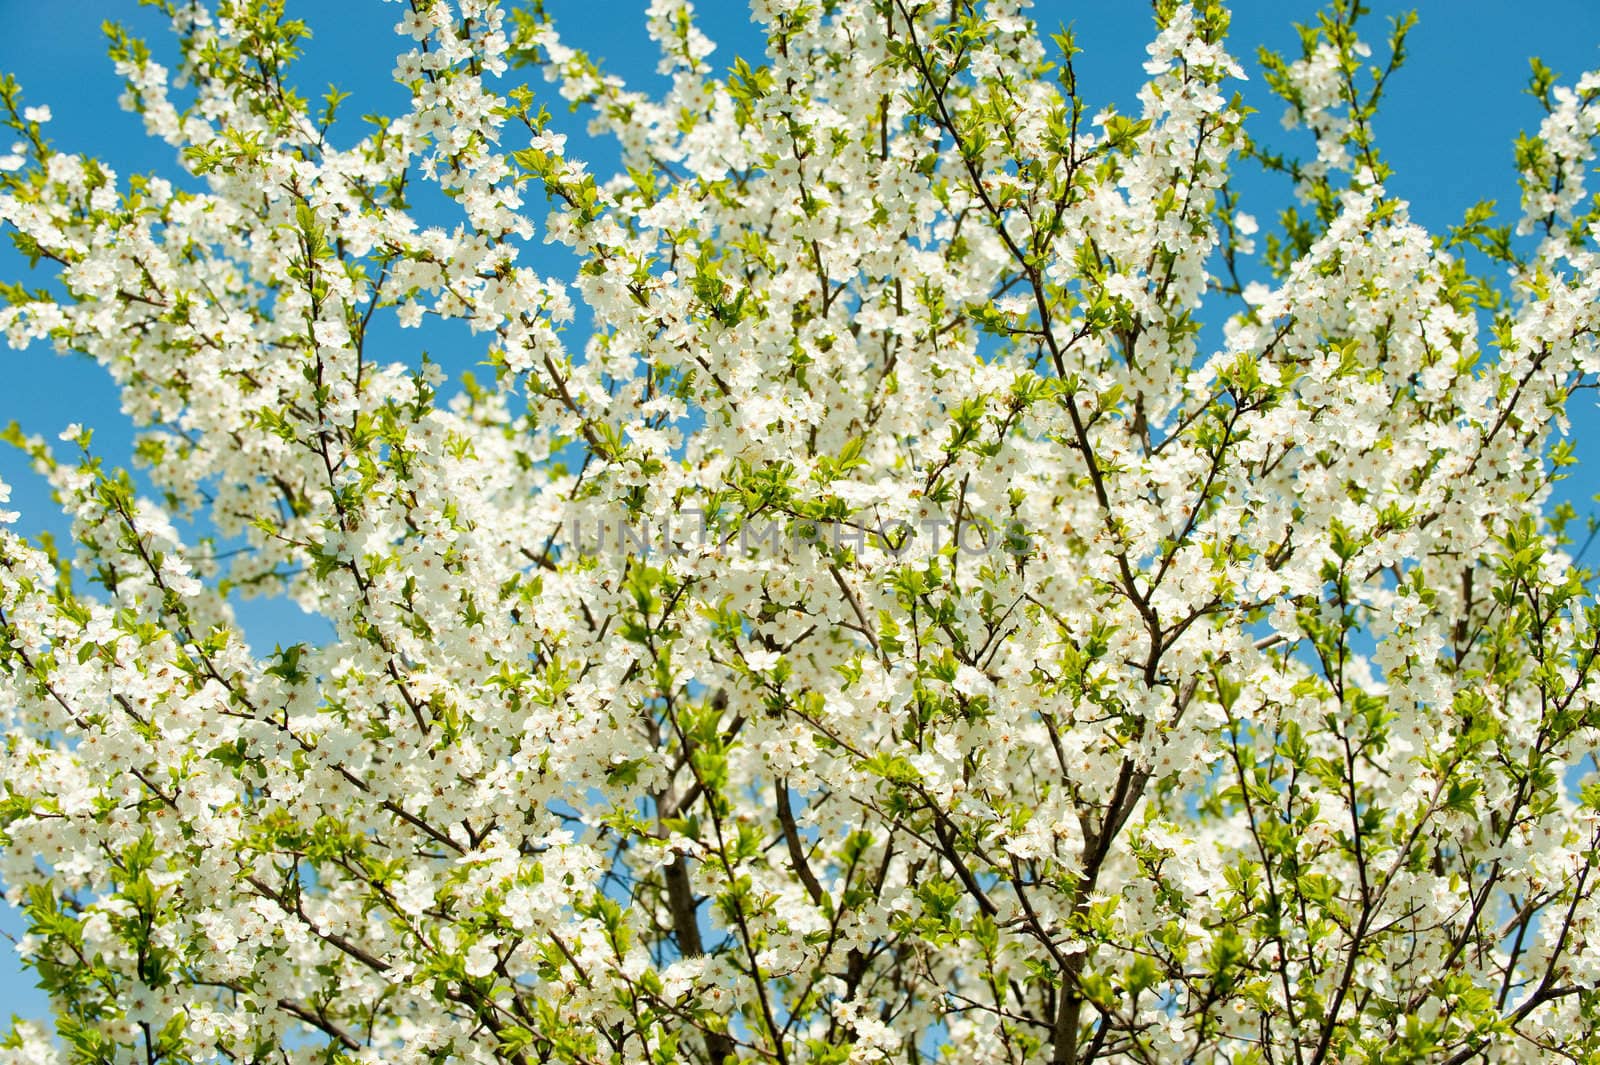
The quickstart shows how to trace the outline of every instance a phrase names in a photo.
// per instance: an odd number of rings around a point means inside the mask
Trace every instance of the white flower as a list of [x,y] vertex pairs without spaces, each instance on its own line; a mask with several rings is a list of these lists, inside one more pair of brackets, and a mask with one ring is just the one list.
[[482,978],[494,972],[498,961],[495,951],[491,945],[482,941],[472,944],[465,956],[464,965],[467,975],[476,978]]
[[756,673],[763,673],[771,671],[778,663],[782,657],[779,652],[766,650],[746,650],[743,654],[744,661],[750,670]]
[[967,696],[986,694],[993,690],[993,684],[983,672],[972,666],[965,664],[958,666],[952,686],[956,691]]

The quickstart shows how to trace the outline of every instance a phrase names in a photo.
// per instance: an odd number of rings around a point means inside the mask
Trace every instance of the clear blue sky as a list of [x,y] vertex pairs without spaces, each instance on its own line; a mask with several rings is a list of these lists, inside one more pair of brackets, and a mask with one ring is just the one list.
[[[1396,172],[1389,189],[1412,201],[1413,217],[1436,232],[1458,221],[1466,207],[1488,197],[1513,211],[1518,197],[1510,147],[1517,132],[1537,126],[1540,110],[1522,91],[1531,55],[1540,55],[1569,82],[1600,63],[1600,4],[1590,0],[1540,0],[1536,4],[1486,0],[1422,0],[1410,5],[1374,0],[1367,36],[1378,47],[1387,15],[1414,7],[1422,17],[1410,43],[1410,61],[1395,83],[1377,127],[1380,145]],[[170,148],[145,137],[137,119],[116,109],[120,86],[105,56],[101,22],[116,19],[142,32],[161,61],[173,59],[160,20],[131,0],[0,0],[0,70],[17,75],[30,104],[50,104],[55,116],[48,131],[58,149],[93,154],[120,173],[176,171]],[[315,99],[331,81],[355,95],[346,107],[351,114],[401,110],[405,95],[388,78],[396,48],[389,33],[402,8],[378,0],[288,1],[290,15],[308,20],[315,35],[299,68],[302,93]],[[98,368],[80,357],[57,357],[41,346],[20,354],[0,347],[6,387],[0,394],[0,424],[13,419],[50,441],[69,421],[94,426],[96,451],[125,464],[131,438],[114,390]],[[1128,104],[1139,87],[1150,23],[1145,0],[1036,0],[1033,14],[1046,29],[1071,22],[1085,51],[1077,61],[1080,85],[1090,100]],[[644,0],[546,0],[567,40],[605,58],[616,73],[653,82],[654,57],[643,29]],[[1252,128],[1270,143],[1284,143],[1277,120],[1282,108],[1269,99],[1253,64],[1258,44],[1294,54],[1293,20],[1310,21],[1319,6],[1307,0],[1244,0],[1236,3],[1232,50],[1252,73],[1246,100],[1261,110]],[[720,45],[711,62],[725,68],[736,54],[760,55],[743,0],[700,0],[701,27]],[[64,529],[38,479],[8,450],[0,454],[0,477],[10,483],[24,530]],[[43,1016],[47,1004],[0,940],[0,1015]],[[306,637],[306,622],[291,608],[257,606],[244,619],[259,647]],[[1283,184],[1263,179],[1247,184],[1244,208],[1268,224],[1288,194]],[[1586,399],[1573,414],[1580,453],[1600,472],[1600,420]],[[1594,472],[1579,472],[1562,493],[1585,510],[1600,481]],[[470,366],[479,356],[469,350],[439,352],[434,336],[423,340],[448,368]],[[421,349],[417,333],[396,333],[394,358],[414,360]],[[0,249],[0,275],[20,280],[27,267],[14,253]],[[0,931],[19,935],[22,924],[15,912],[0,904]],[[603,171],[610,152],[588,153]],[[580,135],[568,150],[585,155]]]

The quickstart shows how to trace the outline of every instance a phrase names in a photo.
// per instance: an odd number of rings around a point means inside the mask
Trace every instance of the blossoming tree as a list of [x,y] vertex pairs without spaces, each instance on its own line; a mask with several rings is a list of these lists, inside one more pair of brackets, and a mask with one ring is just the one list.
[[[22,954],[52,996],[53,1028],[16,1023],[0,1060],[33,1061],[987,1062],[1440,1062],[1593,1060],[1600,1051],[1600,784],[1595,783],[1600,618],[1548,501],[1567,400],[1599,371],[1600,267],[1586,182],[1600,120],[1600,72],[1562,88],[1536,66],[1544,125],[1520,144],[1521,222],[1503,229],[1482,209],[1442,240],[1422,231],[1386,189],[1371,122],[1408,23],[1374,62],[1345,0],[1303,34],[1303,56],[1263,64],[1317,156],[1275,157],[1246,137],[1221,5],[1159,2],[1138,115],[1093,111],[1078,90],[1070,37],[1041,40],[1014,0],[754,0],[768,52],[719,76],[687,2],[654,0],[648,21],[672,87],[650,99],[564,45],[538,6],[411,0],[398,27],[411,108],[349,141],[289,87],[299,27],[268,0],[164,1],[182,50],[176,79],[125,33],[112,36],[128,105],[181,154],[182,174],[132,177],[51,147],[11,81],[0,98],[18,145],[4,160],[0,221],[54,287],[8,287],[0,329],[94,357],[120,385],[148,480],[15,432],[73,520],[71,550],[0,531],[3,882],[29,923]],[[457,388],[367,341],[385,317],[464,321],[493,371]],[[1292,174],[1302,202],[1265,241],[1266,282],[1240,282],[1256,223],[1238,210],[1229,170],[1262,165]],[[248,594],[286,596],[333,627],[322,646],[251,647],[234,613]],[[566,153],[542,103],[558,92],[619,142],[625,173],[602,181]],[[528,264],[538,238],[570,247],[583,264],[569,284]],[[425,229],[410,201],[433,190],[454,217]]]

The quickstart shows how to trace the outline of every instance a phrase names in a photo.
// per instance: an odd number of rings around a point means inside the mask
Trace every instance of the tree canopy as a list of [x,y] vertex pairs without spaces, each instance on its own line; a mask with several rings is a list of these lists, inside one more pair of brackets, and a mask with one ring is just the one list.
[[[0,82],[0,115],[19,143],[0,160],[0,223],[49,282],[0,288],[6,338],[90,355],[115,379],[138,434],[139,477],[94,453],[90,426],[48,443],[12,430],[73,521],[70,545],[0,527],[0,878],[30,924],[22,953],[52,997],[53,1024],[14,1023],[0,1062],[1009,1063],[1587,1062],[1600,1053],[1600,787],[1596,601],[1549,488],[1570,459],[1565,408],[1600,372],[1597,205],[1586,185],[1600,123],[1600,70],[1567,85],[1534,65],[1543,124],[1517,144],[1523,202],[1430,235],[1392,194],[1372,123],[1412,22],[1402,18],[1371,48],[1357,0],[1338,0],[1262,71],[1316,154],[1279,155],[1240,103],[1224,5],[1158,0],[1137,111],[1093,110],[1076,79],[1072,34],[1041,35],[1018,0],[752,0],[768,48],[721,71],[687,2],[654,0],[647,17],[670,87],[648,96],[565,44],[539,3],[413,0],[399,6],[397,75],[412,105],[346,136],[339,93],[313,102],[293,89],[300,25],[271,0],[162,1],[177,44],[156,49],[113,27],[111,56],[147,129],[177,150],[181,170],[131,177],[45,140],[49,113]],[[485,366],[456,380],[371,340],[379,323],[461,322]],[[331,627],[331,639],[255,648],[236,614],[246,596],[287,597]],[[570,104],[618,143],[623,167],[607,179],[570,154],[549,110]],[[1230,177],[1256,167],[1289,175],[1297,202],[1259,223]],[[558,279],[531,266],[539,240],[570,248],[582,269]]]

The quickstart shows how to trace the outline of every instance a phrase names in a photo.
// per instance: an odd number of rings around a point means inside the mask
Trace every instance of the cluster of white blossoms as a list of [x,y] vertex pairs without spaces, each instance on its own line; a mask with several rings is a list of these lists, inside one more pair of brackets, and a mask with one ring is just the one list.
[[[1585,185],[1600,124],[1600,72],[1565,90],[1535,72],[1549,118],[1519,148],[1526,214],[1516,232],[1477,210],[1446,242],[1426,234],[1391,195],[1369,130],[1384,80],[1342,0],[1266,76],[1318,143],[1311,163],[1274,156],[1246,138],[1221,4],[1160,1],[1136,116],[1091,107],[1073,71],[1071,39],[1041,40],[1018,0],[752,0],[768,49],[719,74],[688,2],[653,0],[647,20],[670,88],[650,98],[563,43],[537,4],[412,0],[401,6],[395,74],[413,103],[356,138],[290,88],[300,25],[256,0],[163,0],[182,52],[172,73],[120,31],[111,47],[131,108],[180,153],[182,175],[129,177],[45,142],[47,114],[0,82],[0,112],[18,146],[0,160],[0,223],[55,287],[4,286],[0,331],[93,357],[120,385],[144,480],[101,461],[76,427],[61,448],[13,432],[72,518],[70,549],[0,527],[0,879],[29,924],[21,953],[51,994],[53,1021],[14,1027],[0,1062],[776,1063],[1427,1062],[1594,1060],[1600,1049],[1599,614],[1548,500],[1568,399],[1600,372],[1600,263]],[[1264,239],[1268,278],[1245,286],[1235,268],[1257,229],[1228,183],[1233,167],[1286,169],[1305,201]],[[452,320],[493,373],[446,388],[439,368],[376,338],[385,320]],[[234,609],[246,595],[286,596],[333,628],[322,645],[250,647]],[[574,521],[622,527],[693,511],[695,538],[642,551],[576,551],[558,535]],[[581,109],[621,146],[622,174],[598,180],[552,128],[544,98]],[[528,247],[543,238],[582,262],[569,281],[543,276]]]

